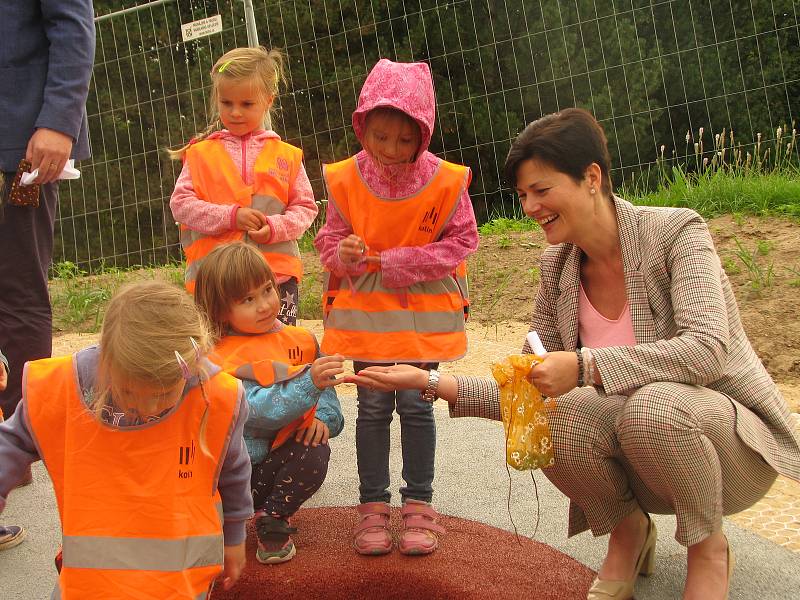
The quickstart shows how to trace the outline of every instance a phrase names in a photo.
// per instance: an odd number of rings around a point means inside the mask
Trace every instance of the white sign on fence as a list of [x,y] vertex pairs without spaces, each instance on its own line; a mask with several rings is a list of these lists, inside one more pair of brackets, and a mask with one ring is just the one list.
[[184,42],[198,38],[214,34],[222,31],[222,19],[221,14],[181,25],[182,33],[182,37]]

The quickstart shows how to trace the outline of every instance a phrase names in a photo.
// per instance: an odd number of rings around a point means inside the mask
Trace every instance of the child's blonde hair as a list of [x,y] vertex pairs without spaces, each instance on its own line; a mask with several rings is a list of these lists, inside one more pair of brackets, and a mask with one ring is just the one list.
[[[201,363],[202,357],[213,345],[206,320],[183,289],[164,281],[153,280],[128,284],[117,292],[108,305],[101,332],[97,382],[95,386],[92,407],[98,419],[111,400],[134,396],[127,392],[130,387],[140,383],[166,388],[175,387],[186,378],[177,358],[176,351],[180,354],[189,369],[189,375],[198,377],[204,399],[205,393],[202,383],[207,376]],[[201,421],[199,442],[202,450],[208,454],[205,438],[208,410],[207,405]],[[120,407],[145,412],[152,407],[143,405]]]
[[225,335],[229,313],[234,303],[240,301],[253,289],[262,285],[268,281],[277,287],[274,274],[263,254],[253,246],[242,242],[234,242],[218,246],[204,258],[198,270],[195,282],[195,301],[208,320],[215,336],[220,337]]
[[[282,53],[275,49],[269,50],[260,46],[233,49],[218,59],[211,71],[212,86],[209,110],[210,118],[207,127],[190,142],[177,150],[167,150],[170,157],[175,160],[182,160],[188,147],[193,143],[201,141],[222,127],[218,111],[219,86],[220,82],[240,81],[249,79],[258,85],[262,99],[276,98],[280,82],[285,80],[285,59]],[[271,128],[271,113],[274,103],[266,113],[264,127]]]

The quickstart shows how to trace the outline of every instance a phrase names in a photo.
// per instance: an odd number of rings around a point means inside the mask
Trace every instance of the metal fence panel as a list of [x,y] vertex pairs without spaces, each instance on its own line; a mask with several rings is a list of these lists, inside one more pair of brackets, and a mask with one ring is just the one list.
[[[705,132],[704,152],[713,152],[713,132],[734,131],[740,141],[773,138],[778,127],[791,128],[800,108],[800,23],[796,1],[784,0],[253,0],[255,22],[262,45],[284,49],[289,59],[289,82],[279,100],[275,128],[286,140],[301,147],[317,198],[322,198],[321,164],[348,156],[360,149],[349,122],[365,75],[379,58],[426,61],[431,65],[437,90],[437,122],[431,150],[445,158],[471,166],[474,176],[471,192],[479,218],[515,211],[516,203],[500,176],[509,143],[527,122],[564,107],[582,106],[592,111],[605,127],[611,145],[615,184],[634,178],[645,183],[663,149],[665,160],[693,164],[700,128]],[[167,1],[98,21],[98,50],[88,108],[93,157],[80,166],[84,177],[63,187],[55,260],[71,260],[83,266],[153,264],[181,257],[168,201],[179,168],[165,157],[163,148],[179,146],[205,127],[209,69],[220,53],[247,43],[245,4],[241,0]],[[219,34],[186,43],[181,40],[180,23],[221,14],[224,28]]]

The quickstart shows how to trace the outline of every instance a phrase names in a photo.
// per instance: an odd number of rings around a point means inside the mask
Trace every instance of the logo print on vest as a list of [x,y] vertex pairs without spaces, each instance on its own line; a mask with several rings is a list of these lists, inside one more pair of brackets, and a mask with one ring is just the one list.
[[192,477],[192,471],[188,468],[184,468],[193,464],[195,459],[196,451],[194,440],[191,440],[190,445],[186,446],[179,446],[179,460],[178,479],[187,479]]
[[279,169],[284,170],[288,170],[289,166],[289,164],[287,160],[283,157],[279,157],[276,159],[276,163]]
[[298,345],[293,348],[289,348],[288,353],[290,360],[294,361],[298,361],[302,360],[302,351]]
[[429,233],[433,233],[433,228],[438,220],[439,216],[439,212],[437,211],[436,207],[432,207],[429,211],[426,211],[419,226],[418,231]]

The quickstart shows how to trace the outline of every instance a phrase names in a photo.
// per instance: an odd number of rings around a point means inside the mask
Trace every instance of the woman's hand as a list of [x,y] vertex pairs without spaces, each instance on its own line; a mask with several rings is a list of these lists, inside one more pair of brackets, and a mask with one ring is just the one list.
[[245,541],[240,544],[235,546],[224,546],[224,553],[223,589],[229,590],[233,587],[239,578],[246,564]]
[[344,373],[344,356],[337,354],[336,355],[324,356],[317,359],[312,363],[310,371],[312,381],[317,388],[322,389],[334,386],[342,383],[343,379],[337,379],[336,376]]
[[530,380],[542,394],[551,397],[559,396],[575,388],[577,384],[578,374],[578,361],[575,352],[556,351],[550,352],[545,356],[543,361],[532,368],[529,375]]
[[401,389],[415,389],[424,390],[427,386],[429,371],[405,364],[377,366],[367,367],[354,375],[345,377],[343,381],[372,389],[386,391]]
[[301,442],[306,446],[311,446],[316,447],[321,444],[327,444],[330,434],[328,426],[318,418],[314,418],[311,425],[307,428],[297,430],[295,437],[295,442]]

